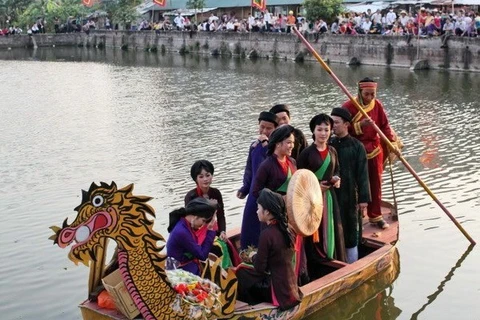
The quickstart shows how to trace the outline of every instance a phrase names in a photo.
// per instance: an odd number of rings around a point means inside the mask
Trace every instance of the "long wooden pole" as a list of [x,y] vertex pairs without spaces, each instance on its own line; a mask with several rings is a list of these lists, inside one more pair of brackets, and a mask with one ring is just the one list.
[[421,11],[419,10],[417,14],[417,60],[419,60],[420,52],[420,47],[419,49],[420,44],[420,40],[421,26],[420,21],[421,15]]
[[[403,157],[399,150],[395,147],[393,145],[385,135],[374,122],[373,127],[380,137],[396,155],[399,159],[418,182],[430,196],[447,215],[457,227],[470,242],[474,246],[476,243],[455,218],[433,193],[410,165]],[[353,95],[348,90],[333,72],[311,45],[298,30],[295,26],[291,28],[304,44],[310,52],[317,60],[334,81],[348,97],[362,115],[368,119],[370,119],[368,115],[355,99]]]
[[394,204],[395,211],[395,215],[393,215],[393,219],[397,221],[398,221],[398,208],[397,204],[395,191],[394,186],[394,179],[393,174],[392,161],[390,156],[387,156],[389,164],[390,177],[391,181],[392,192]]

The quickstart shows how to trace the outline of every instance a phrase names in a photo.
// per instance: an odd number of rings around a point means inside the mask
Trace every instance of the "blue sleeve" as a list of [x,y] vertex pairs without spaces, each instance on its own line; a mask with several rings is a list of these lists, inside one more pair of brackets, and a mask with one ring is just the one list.
[[248,195],[252,181],[253,172],[252,171],[252,152],[254,148],[250,146],[247,160],[243,178],[243,185],[239,190],[242,194],[247,195]]
[[206,260],[213,244],[214,239],[216,235],[216,232],[212,230],[208,230],[204,242],[200,245],[196,242],[192,235],[185,230],[179,237],[179,239],[182,239],[182,245],[185,251],[183,252],[192,254],[193,257],[202,260]]

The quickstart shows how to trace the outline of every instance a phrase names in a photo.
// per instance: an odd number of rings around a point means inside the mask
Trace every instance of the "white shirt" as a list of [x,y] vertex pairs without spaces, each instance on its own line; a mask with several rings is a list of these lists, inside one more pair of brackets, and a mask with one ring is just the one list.
[[264,21],[270,23],[271,21],[271,16],[269,12],[266,12],[264,15]]
[[357,16],[353,18],[354,21],[356,25],[361,25],[361,17],[359,16]]
[[371,23],[372,25],[371,21],[365,21],[361,24],[363,25],[361,26],[363,30],[367,33],[368,33],[371,27]]
[[174,20],[175,23],[177,27],[182,28],[183,28],[184,23],[185,19],[181,16],[177,16]]
[[387,25],[393,25],[397,17],[396,16],[395,12],[391,11],[389,11],[386,16],[386,19]]
[[381,13],[374,13],[371,18],[373,19],[370,19],[374,22],[372,23],[378,24],[376,23],[381,23],[381,19],[382,17]]
[[253,16],[249,16],[248,19],[248,23],[250,26],[254,25],[255,21],[255,18]]

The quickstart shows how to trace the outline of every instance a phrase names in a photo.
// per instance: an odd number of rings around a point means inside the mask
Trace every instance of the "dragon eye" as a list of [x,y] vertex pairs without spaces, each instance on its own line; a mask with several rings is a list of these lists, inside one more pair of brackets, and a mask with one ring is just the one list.
[[92,202],[93,206],[98,207],[102,205],[103,205],[104,201],[104,198],[100,195],[96,195],[98,196],[93,197]]

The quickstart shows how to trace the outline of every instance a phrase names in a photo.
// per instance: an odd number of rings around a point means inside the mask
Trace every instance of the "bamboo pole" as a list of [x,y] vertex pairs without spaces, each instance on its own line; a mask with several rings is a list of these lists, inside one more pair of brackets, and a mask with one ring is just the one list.
[[394,184],[393,170],[392,165],[392,161],[390,156],[387,156],[388,158],[390,175],[392,191],[393,199],[394,203],[395,213],[393,216],[393,220],[398,221],[398,208],[395,191]]
[[[393,145],[385,135],[374,122],[373,127],[383,141],[387,144],[391,151],[395,153],[395,154],[411,174],[430,196],[447,215],[451,220],[469,241],[474,246],[476,243],[455,218],[433,193],[410,165],[403,157],[399,150],[395,147]],[[331,76],[334,81],[348,97],[362,115],[368,119],[370,119],[368,115],[355,99],[353,95],[348,90],[333,72],[311,45],[303,36],[296,27],[291,28],[304,44],[310,52],[317,60],[328,74]]]
[[420,21],[421,11],[419,10],[417,14],[417,61],[419,60],[420,52],[420,38],[421,28]]

